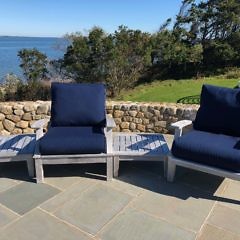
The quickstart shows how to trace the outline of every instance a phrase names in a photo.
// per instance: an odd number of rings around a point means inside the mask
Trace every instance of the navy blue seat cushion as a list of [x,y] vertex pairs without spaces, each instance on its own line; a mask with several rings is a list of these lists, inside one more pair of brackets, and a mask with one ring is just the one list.
[[240,172],[240,137],[237,137],[225,135],[193,130],[178,138],[174,140],[172,148],[172,153],[175,157],[194,162],[200,163],[202,164],[219,168],[236,172]]
[[200,107],[197,113],[196,118],[193,124],[194,129],[202,131],[207,131],[215,133],[220,133],[235,136],[240,136],[240,89],[233,89],[208,85],[203,85],[201,94]]
[[105,101],[105,88],[104,84],[87,84],[65,83],[53,83],[51,89],[52,96],[51,119],[51,127],[64,126],[106,126]]
[[43,155],[56,155],[77,154],[89,154],[106,153],[106,141],[104,133],[103,128],[99,127],[55,127],[53,128],[49,128],[48,132],[40,139],[39,146],[40,153]]

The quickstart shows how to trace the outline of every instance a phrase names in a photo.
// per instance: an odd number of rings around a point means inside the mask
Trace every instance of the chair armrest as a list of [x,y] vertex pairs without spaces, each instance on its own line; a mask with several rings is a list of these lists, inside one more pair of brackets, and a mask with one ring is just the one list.
[[42,119],[38,120],[35,122],[31,124],[31,128],[36,129],[36,140],[40,139],[44,134],[43,131],[44,125],[45,127],[48,123],[50,119],[46,118],[47,119]]
[[113,149],[112,150],[113,142],[113,138],[112,129],[117,126],[116,125],[115,122],[113,118],[109,116],[106,116],[106,125],[105,132],[107,147],[107,153],[112,153]]
[[182,136],[183,132],[183,130],[187,128],[187,127],[190,128],[192,127],[192,121],[190,120],[183,120],[176,122],[170,125],[175,129],[174,139],[178,137]]
[[39,129],[44,127],[50,120],[50,119],[45,118],[47,119],[42,119],[38,120],[31,124],[31,128],[35,129]]
[[106,128],[111,128],[111,129],[116,127],[116,124],[113,118],[109,116],[106,116]]

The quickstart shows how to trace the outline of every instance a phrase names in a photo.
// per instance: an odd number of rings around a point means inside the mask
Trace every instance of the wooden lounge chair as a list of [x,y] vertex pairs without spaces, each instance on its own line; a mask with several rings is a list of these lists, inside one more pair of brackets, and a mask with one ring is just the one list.
[[240,180],[240,89],[234,89],[218,87],[208,85],[204,85],[202,89],[200,107],[198,111],[194,122],[187,120],[180,121],[171,125],[175,128],[175,135],[171,153],[168,158],[168,181],[173,181],[175,176],[176,166],[180,166],[204,172],[222,177],[226,177],[237,180]]
[[46,134],[43,134],[43,128],[46,124],[48,120],[39,120],[31,126],[36,129],[37,141],[34,157],[37,183],[44,182],[43,165],[48,164],[64,164],[87,163],[96,163],[103,162],[107,164],[107,180],[111,179],[113,174],[112,134],[112,128],[116,126],[112,119],[106,117],[105,106],[105,86],[102,84],[74,84],[52,83],[52,90],[51,124]]

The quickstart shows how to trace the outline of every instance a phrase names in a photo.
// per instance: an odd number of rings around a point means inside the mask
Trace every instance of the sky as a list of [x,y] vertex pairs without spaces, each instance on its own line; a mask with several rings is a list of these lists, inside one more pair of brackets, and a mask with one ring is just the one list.
[[181,5],[181,0],[0,0],[0,36],[28,36],[51,37],[60,37],[68,33],[81,32],[85,32],[95,26],[101,27],[108,33],[114,32],[120,25],[125,25],[132,29],[139,29],[150,33],[157,31],[162,23],[168,18],[174,18],[178,12]]

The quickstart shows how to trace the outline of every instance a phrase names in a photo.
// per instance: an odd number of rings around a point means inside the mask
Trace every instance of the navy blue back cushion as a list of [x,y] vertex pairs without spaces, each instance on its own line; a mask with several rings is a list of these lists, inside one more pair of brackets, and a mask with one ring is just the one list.
[[201,94],[200,107],[197,113],[196,118],[193,124],[195,130],[206,131],[235,136],[240,136],[240,89],[233,89],[208,85],[203,85]]
[[104,84],[87,84],[65,83],[53,83],[51,88],[52,96],[51,119],[51,127],[64,126],[98,126],[103,127],[106,125],[105,106],[105,88]]

